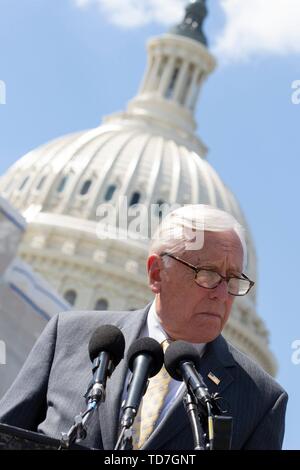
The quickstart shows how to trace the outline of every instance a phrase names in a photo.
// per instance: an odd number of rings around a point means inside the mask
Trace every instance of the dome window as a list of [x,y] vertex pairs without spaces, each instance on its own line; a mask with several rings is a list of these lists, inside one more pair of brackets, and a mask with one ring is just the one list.
[[93,309],[98,310],[107,310],[108,308],[108,301],[106,299],[102,298],[100,298],[100,300],[99,298],[95,304],[95,308]]
[[73,307],[76,301],[77,295],[77,294],[75,290],[71,289],[69,290],[67,290],[64,295],[64,299],[68,302],[69,302]]
[[43,186],[46,179],[46,178],[45,174],[44,176],[42,176],[36,188],[37,191],[38,189],[38,191],[42,189]]
[[23,180],[19,187],[19,189],[20,191],[25,188],[26,185],[29,179],[29,176],[26,176]]
[[134,192],[132,196],[131,195],[130,203],[129,205],[131,206],[138,203],[141,197],[141,194],[138,192]]
[[194,65],[190,65],[189,68],[185,86],[182,91],[181,96],[179,100],[180,104],[184,105],[187,98],[187,96],[191,87],[193,76],[195,72],[195,67]]
[[169,84],[165,94],[166,99],[167,98],[171,98],[174,91],[175,85],[178,75],[180,68],[180,64],[178,64],[175,68]]
[[83,184],[80,191],[80,195],[86,195],[88,192],[92,183],[92,180],[88,179],[90,180],[86,180]]
[[165,201],[161,199],[157,200],[155,204],[156,204],[155,211],[156,216],[161,220],[164,214],[163,208],[160,206],[163,206],[165,203]]
[[65,187],[68,177],[67,176],[63,176],[63,177],[60,182],[57,188],[57,192],[59,193],[63,191]]
[[116,189],[117,188],[116,185],[113,184],[108,187],[106,192],[105,195],[104,199],[107,201],[111,200]]

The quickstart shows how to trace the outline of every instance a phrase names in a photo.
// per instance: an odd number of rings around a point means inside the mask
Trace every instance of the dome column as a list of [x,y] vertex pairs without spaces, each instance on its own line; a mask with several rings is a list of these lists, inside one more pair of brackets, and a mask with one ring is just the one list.
[[144,76],[140,86],[139,92],[140,94],[146,91],[147,89],[148,84],[155,64],[155,59],[153,56],[149,56],[148,59],[146,70],[146,71],[144,74]]
[[170,83],[175,70],[176,58],[170,56],[167,60],[159,85],[159,91],[162,96],[164,96]]
[[144,83],[145,83],[144,90],[142,91],[149,92],[155,90],[157,83],[158,72],[160,67],[162,63],[163,57],[162,57],[158,54],[154,54],[153,57],[153,61],[150,60],[150,63],[152,62],[152,66],[151,68],[151,64],[149,68],[149,74],[146,73]]

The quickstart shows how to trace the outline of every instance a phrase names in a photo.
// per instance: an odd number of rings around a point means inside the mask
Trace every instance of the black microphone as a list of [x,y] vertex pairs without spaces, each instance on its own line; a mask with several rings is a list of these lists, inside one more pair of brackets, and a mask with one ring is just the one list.
[[111,376],[112,372],[124,356],[125,340],[123,335],[118,327],[111,325],[104,325],[97,328],[92,335],[88,346],[90,358],[93,363],[93,378],[89,386],[85,396],[87,399],[87,409],[75,417],[74,423],[67,433],[62,433],[60,444],[60,448],[69,448],[74,441],[78,442],[86,438],[88,425],[92,417],[100,402],[105,401],[105,390],[107,378]]
[[200,360],[199,354],[194,346],[187,342],[179,340],[179,341],[172,342],[166,351],[164,361],[166,369],[171,376],[173,378],[178,381],[184,380],[188,389],[192,391],[197,400],[199,400],[201,404],[205,406],[209,402],[211,402],[211,397],[201,375],[197,370],[199,368]]
[[142,398],[147,388],[149,378],[155,376],[160,370],[163,364],[163,359],[164,355],[162,347],[157,341],[149,337],[137,339],[130,347],[128,351],[127,358],[128,366],[132,373],[131,380],[129,384],[127,397],[122,409],[123,414],[121,421],[121,427],[128,429],[133,423],[139,407]]
[[101,401],[105,401],[105,390],[107,378],[110,377],[115,368],[124,356],[125,340],[121,330],[115,326],[111,325],[104,325],[97,328],[93,334],[89,342],[89,354],[90,358],[93,363],[93,379],[91,383],[87,394],[88,398],[88,402]]

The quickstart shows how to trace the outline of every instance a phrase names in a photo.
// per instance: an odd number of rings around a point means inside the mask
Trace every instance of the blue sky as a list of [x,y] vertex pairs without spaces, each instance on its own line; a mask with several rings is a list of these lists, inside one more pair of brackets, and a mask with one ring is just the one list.
[[[237,197],[250,225],[258,256],[258,312],[265,321],[270,332],[270,345],[279,363],[278,381],[288,390],[290,396],[284,448],[300,448],[298,389],[300,385],[300,366],[292,363],[292,342],[300,338],[300,311],[297,294],[299,290],[299,171],[299,138],[300,106],[292,102],[292,82],[300,79],[300,3],[293,0],[262,0],[270,6],[267,11],[261,0],[251,0],[253,9],[246,11],[250,2],[219,0],[208,0],[210,15],[205,24],[205,30],[220,64],[203,87],[197,110],[198,133],[209,148],[208,160]],[[49,140],[67,133],[97,126],[103,116],[125,108],[127,102],[136,94],[146,63],[146,42],[149,37],[165,32],[182,11],[183,0],[164,0],[164,11],[155,0],[140,1],[138,13],[134,10],[136,3],[128,0],[110,2],[103,0],[0,0],[0,78],[6,87],[6,104],[0,104],[0,175],[26,152]]]

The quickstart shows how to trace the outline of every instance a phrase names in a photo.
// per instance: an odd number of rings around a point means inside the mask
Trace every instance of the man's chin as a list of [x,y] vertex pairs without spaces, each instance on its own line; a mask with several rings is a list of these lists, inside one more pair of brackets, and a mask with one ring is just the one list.
[[180,338],[181,340],[196,344],[200,344],[207,343],[211,342],[219,336],[221,332],[220,329],[216,329],[212,331],[202,332],[200,333],[195,335],[194,332],[190,334],[184,335],[184,337]]
[[212,341],[217,338],[220,334],[223,326],[221,318],[216,316],[210,316],[212,315],[206,316],[209,318],[208,321],[205,314],[205,322],[203,316],[196,326],[194,326],[193,330],[189,332],[189,335],[186,335],[187,341],[194,343],[207,343]]

